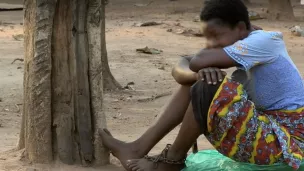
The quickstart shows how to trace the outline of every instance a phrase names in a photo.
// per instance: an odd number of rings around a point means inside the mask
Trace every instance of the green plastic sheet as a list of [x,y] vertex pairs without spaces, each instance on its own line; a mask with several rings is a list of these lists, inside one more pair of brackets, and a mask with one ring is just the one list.
[[[282,163],[283,164],[265,165],[256,165],[247,163],[243,163],[234,161],[229,158],[224,156],[215,150],[205,150],[198,152],[199,153],[189,155],[186,161],[186,165],[187,167],[182,171],[295,171],[291,167],[286,164]],[[299,171],[304,171],[304,162],[302,162],[302,164],[300,168],[299,167]]]

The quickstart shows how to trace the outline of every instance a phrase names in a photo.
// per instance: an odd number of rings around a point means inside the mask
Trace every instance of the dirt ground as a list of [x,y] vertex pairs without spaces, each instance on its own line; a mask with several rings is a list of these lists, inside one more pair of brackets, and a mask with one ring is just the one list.
[[[183,35],[179,33],[186,29],[199,30],[201,23],[193,21],[199,13],[202,5],[202,0],[172,1],[155,0],[151,1],[139,0],[111,0],[107,7],[107,27],[106,32],[108,53],[111,70],[118,81],[124,86],[130,82],[134,82],[133,90],[106,94],[104,105],[109,129],[113,132],[114,136],[125,141],[131,141],[143,133],[155,119],[170,98],[169,94],[173,92],[177,86],[171,76],[171,68],[178,60],[181,55],[196,53],[199,49],[204,47],[205,40],[201,37]],[[16,171],[23,170],[34,171],[36,167],[40,170],[69,170],[80,171],[86,169],[79,167],[64,167],[58,164],[52,169],[42,165],[30,165],[19,161],[20,152],[7,152],[16,146],[18,138],[22,112],[23,74],[23,62],[18,60],[11,64],[17,58],[23,58],[23,43],[21,34],[23,33],[23,11],[0,12],[0,171]],[[304,38],[291,36],[289,28],[295,25],[304,26],[303,22],[304,11],[303,6],[295,5],[295,13],[299,21],[295,22],[275,22],[264,19],[252,22],[266,30],[277,30],[284,33],[288,51],[303,75],[304,69]],[[168,143],[172,143],[178,131],[174,130],[152,150],[153,155],[157,153]],[[136,49],[146,46],[163,50],[162,54],[150,55],[137,53]],[[136,23],[154,21],[164,23],[158,26],[144,27],[135,27]],[[262,14],[266,11],[266,4],[256,3],[249,8]],[[212,148],[203,136],[199,141],[200,149]],[[113,171],[122,169],[115,166],[90,170],[104,170]],[[165,96],[154,100],[145,100],[159,95]],[[112,158],[112,163],[120,166],[116,160]]]

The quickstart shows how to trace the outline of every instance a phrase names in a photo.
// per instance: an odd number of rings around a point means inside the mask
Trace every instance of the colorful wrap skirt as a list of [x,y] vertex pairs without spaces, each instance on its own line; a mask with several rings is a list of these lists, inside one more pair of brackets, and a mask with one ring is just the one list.
[[[256,109],[254,103],[250,101],[246,92],[241,84],[226,77],[223,82],[213,90],[206,93],[214,91],[211,99],[208,103],[209,108],[198,108],[197,101],[204,101],[203,105],[208,100],[196,97],[192,98],[192,102],[195,116],[199,122],[203,120],[202,131],[213,146],[222,154],[236,161],[245,162],[261,165],[270,165],[276,163],[286,163],[295,169],[299,168],[303,157],[304,143],[304,108],[292,111],[281,110],[279,111],[260,111]],[[197,96],[198,93],[192,90],[192,94]]]

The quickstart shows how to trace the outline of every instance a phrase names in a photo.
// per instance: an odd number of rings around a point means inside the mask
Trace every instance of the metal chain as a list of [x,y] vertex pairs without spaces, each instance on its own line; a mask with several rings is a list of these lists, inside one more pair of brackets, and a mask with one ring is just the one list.
[[152,162],[155,163],[155,167],[157,168],[159,162],[160,162],[172,165],[180,165],[185,164],[185,159],[179,160],[180,161],[172,160],[167,158],[167,154],[171,146],[169,143],[159,156],[156,156],[154,157],[146,155],[144,158],[147,160]]

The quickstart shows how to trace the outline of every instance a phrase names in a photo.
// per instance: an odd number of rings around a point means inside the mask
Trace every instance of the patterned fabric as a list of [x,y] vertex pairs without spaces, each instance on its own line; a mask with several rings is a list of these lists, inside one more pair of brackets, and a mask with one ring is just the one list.
[[271,32],[260,30],[251,32],[247,38],[238,41],[232,45],[224,48],[224,50],[227,54],[229,56],[239,64],[241,69],[247,71],[248,77],[254,91],[249,91],[245,88],[255,105],[257,109],[266,110],[275,110],[279,109],[294,110],[303,106],[304,106],[304,85],[302,81],[301,76],[297,68],[287,52],[282,33],[278,32]]
[[236,161],[252,163],[260,165],[269,165],[283,161],[295,169],[298,169],[301,163],[303,157],[304,143],[304,108],[292,111],[258,111],[250,100],[248,100],[248,96],[246,92],[243,88],[243,85],[230,79],[225,78],[215,95],[209,109],[207,121],[207,128],[209,133],[206,137],[220,153]]

